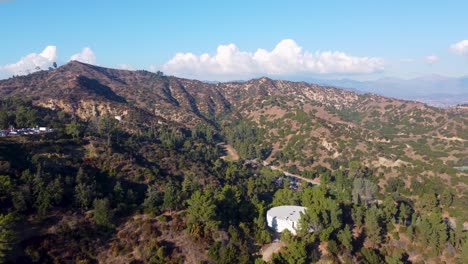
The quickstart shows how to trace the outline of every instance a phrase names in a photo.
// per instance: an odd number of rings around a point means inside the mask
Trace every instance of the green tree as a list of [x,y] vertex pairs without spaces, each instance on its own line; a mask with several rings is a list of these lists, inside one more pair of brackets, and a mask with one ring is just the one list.
[[5,262],[8,255],[8,252],[13,248],[13,244],[15,240],[15,233],[13,227],[15,220],[15,216],[11,213],[7,213],[9,214],[0,214],[0,263],[1,263]]
[[386,222],[391,222],[389,221],[393,220],[397,213],[397,206],[392,196],[386,196],[384,200],[383,209],[383,217],[384,217]]
[[367,264],[379,264],[383,263],[383,261],[379,253],[374,249],[368,248],[364,248],[361,250],[362,258],[362,263]]
[[123,189],[121,184],[118,180],[114,186],[113,191],[113,197],[116,204],[124,202],[124,198],[125,194],[124,189]]
[[274,197],[273,195],[273,199],[272,206],[276,206],[294,204],[298,204],[299,202],[300,197],[299,197],[298,193],[288,188],[284,188],[286,189],[280,189],[276,191]]
[[421,213],[428,213],[439,212],[440,210],[438,207],[438,203],[437,198],[434,192],[427,192],[422,195],[420,199],[417,200],[416,205],[416,209]]
[[448,237],[448,226],[443,220],[441,216],[437,214],[431,214],[429,215],[424,215],[418,220],[416,224],[418,237],[424,247],[429,246],[435,254],[440,254],[443,250],[445,248]]
[[12,182],[9,175],[0,175],[0,205],[9,197],[13,188]]
[[2,110],[0,110],[0,129],[3,129],[8,128],[9,124],[10,125],[9,121],[9,117],[7,112]]
[[109,116],[104,116],[99,119],[99,121],[98,130],[100,135],[106,137],[107,139],[107,146],[110,147],[111,145],[112,139],[116,137],[118,133],[118,122],[116,119]]
[[85,126],[75,120],[73,120],[73,121],[65,126],[65,133],[68,135],[72,136],[75,140],[81,137],[83,134],[85,130]]
[[398,177],[394,177],[387,180],[387,185],[386,183],[385,190],[389,193],[400,192],[404,189],[405,185],[404,181],[400,178]]
[[[453,235],[455,236],[454,241],[454,245],[456,248],[460,248],[465,238],[464,229],[464,222],[463,218],[459,217],[456,220],[455,234]],[[468,243],[468,240],[467,241]],[[467,252],[468,254],[468,251]]]
[[468,263],[468,240],[467,240],[462,244],[461,249],[461,251],[457,261],[461,264],[465,264]]
[[163,204],[163,208],[166,209],[172,210],[173,209],[178,209],[180,205],[180,193],[177,188],[176,188],[172,182],[170,182],[165,185],[164,191]]
[[91,203],[96,195],[96,184],[95,180],[89,177],[82,167],[80,167],[77,174],[76,178],[75,195],[75,200],[78,206],[85,210],[88,209]]
[[352,244],[353,238],[351,230],[348,224],[343,229],[338,232],[337,237],[340,242],[347,250],[351,252],[353,250],[353,246]]
[[61,201],[63,190],[59,179],[57,177],[54,181],[50,181],[50,175],[43,172],[41,166],[39,165],[36,173],[33,180],[33,192],[35,199],[35,205],[38,211],[39,215],[44,216],[49,209],[53,204],[57,204]]
[[405,225],[407,221],[410,216],[411,212],[411,207],[410,207],[405,203],[401,202],[399,208],[399,222]]
[[289,245],[288,244],[287,250],[284,256],[287,261],[287,263],[293,264],[303,264],[307,263],[307,254],[306,245],[304,241],[293,240]]
[[159,192],[158,187],[158,186],[154,184],[155,185],[149,185],[146,192],[146,197],[142,205],[145,210],[146,211],[152,213],[156,213],[158,206],[162,203],[162,199],[161,192]]
[[17,190],[12,193],[12,202],[15,209],[19,212],[23,212],[29,209],[31,204],[32,204],[32,199],[31,192],[28,187],[29,186],[20,186]]
[[403,260],[403,254],[397,254],[399,253],[389,256],[385,256],[385,262],[389,264],[404,264],[405,262]]
[[377,207],[376,206],[372,206],[369,210],[366,211],[365,222],[365,226],[366,242],[373,247],[378,247],[382,242],[382,229],[380,225],[380,213]]
[[327,241],[332,233],[341,228],[342,222],[342,210],[339,204],[333,199],[327,197],[327,192],[324,186],[309,188],[304,189],[302,196],[302,205],[307,207],[306,213],[301,218],[300,224],[302,233],[308,231],[310,226],[314,229],[314,233],[318,234],[321,241]]
[[204,192],[196,191],[187,202],[188,206],[187,211],[187,225],[192,236],[197,239],[205,237],[206,234],[208,234],[209,230],[217,229],[219,223],[216,220],[216,206],[212,198],[212,194]]
[[446,188],[440,196],[440,202],[443,207],[448,208],[452,205],[454,197],[453,191],[447,188]]
[[340,250],[336,241],[332,239],[333,240],[329,240],[328,243],[327,248],[328,252],[329,252],[335,256],[339,254]]
[[24,184],[17,188],[13,193],[12,199],[13,205],[18,212],[22,212],[27,210],[31,208],[34,203],[33,198],[34,175],[28,169],[23,171],[20,177],[20,181]]
[[29,109],[22,105],[21,105],[17,107],[16,111],[15,122],[17,127],[26,127],[30,126],[31,127],[36,125],[37,119],[37,111],[33,109]]
[[241,193],[237,186],[225,185],[217,198],[218,202],[217,206],[218,212],[217,214],[222,222],[227,225],[238,225],[239,221],[243,217],[240,212],[241,202]]
[[352,209],[352,218],[354,222],[355,226],[359,228],[363,226],[364,222],[365,212],[365,208],[359,205],[354,205]]
[[105,199],[95,199],[93,202],[93,218],[96,224],[101,226],[108,227],[113,227],[112,223],[113,215],[112,211],[110,207],[110,203],[108,199],[104,198]]

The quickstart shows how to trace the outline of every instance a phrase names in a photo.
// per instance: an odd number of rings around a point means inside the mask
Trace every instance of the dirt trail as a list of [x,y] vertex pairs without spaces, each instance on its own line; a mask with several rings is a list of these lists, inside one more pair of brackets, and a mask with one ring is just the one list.
[[[216,144],[226,150],[226,155],[221,157],[222,159],[235,161],[239,160],[239,156],[236,150],[230,145],[223,142]],[[285,176],[297,178],[297,179],[305,181],[315,185],[320,185],[320,182],[318,181],[303,177],[299,175],[293,174],[283,170],[275,166],[266,164],[264,161],[262,165],[270,167],[272,170],[281,171]]]
[[267,261],[266,262],[270,261],[273,254],[274,253],[278,253],[285,245],[285,243],[278,241],[268,244],[263,246],[261,250],[262,257],[263,261]]
[[293,174],[276,167],[277,166],[270,165],[269,167],[273,170],[281,171],[285,176],[292,177],[308,182],[315,185],[320,185],[320,182],[318,181],[303,177],[299,175]]
[[218,147],[219,146],[226,150],[226,155],[221,157],[222,159],[235,161],[239,160],[239,156],[237,152],[231,145],[224,143],[218,143]]

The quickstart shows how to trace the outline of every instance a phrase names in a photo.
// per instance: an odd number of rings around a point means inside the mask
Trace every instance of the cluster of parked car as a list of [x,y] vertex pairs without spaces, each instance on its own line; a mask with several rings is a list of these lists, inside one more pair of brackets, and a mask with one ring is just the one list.
[[0,136],[8,136],[13,135],[11,136],[18,135],[30,135],[44,133],[52,132],[54,130],[53,129],[46,127],[37,127],[35,128],[23,128],[17,129],[13,128],[4,130],[0,130]]
[[285,175],[281,177],[275,177],[277,178],[273,179],[273,182],[279,187],[283,186],[284,183],[282,182],[286,179],[290,180],[289,181],[289,188],[293,190],[297,191],[299,187],[301,184],[300,180],[294,177],[293,177]]

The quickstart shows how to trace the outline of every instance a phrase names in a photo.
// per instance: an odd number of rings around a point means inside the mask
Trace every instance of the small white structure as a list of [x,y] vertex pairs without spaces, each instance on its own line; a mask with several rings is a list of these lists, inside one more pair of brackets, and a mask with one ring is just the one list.
[[301,213],[305,213],[306,207],[298,206],[293,206],[289,205],[287,206],[282,206],[274,207],[267,211],[267,223],[270,228],[279,233],[287,229],[294,235],[296,235],[296,231],[299,227],[299,221],[301,217]]

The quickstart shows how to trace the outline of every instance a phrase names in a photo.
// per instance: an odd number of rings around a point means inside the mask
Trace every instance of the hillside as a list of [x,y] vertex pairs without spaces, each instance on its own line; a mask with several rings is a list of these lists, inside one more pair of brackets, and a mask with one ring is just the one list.
[[[55,128],[53,133],[0,137],[0,259],[15,262],[79,262],[128,263],[133,261],[147,263],[251,263],[259,260],[259,249],[273,238],[265,224],[265,211],[272,206],[295,204],[309,207],[304,222],[316,231],[312,234],[301,233],[296,239],[285,235],[281,238],[288,246],[279,254],[273,256],[273,263],[290,263],[328,261],[379,263],[454,262],[466,255],[468,243],[463,224],[468,222],[468,173],[456,168],[468,165],[468,112],[465,106],[448,109],[435,108],[417,102],[398,100],[370,94],[361,94],[326,86],[261,78],[244,82],[208,83],[141,71],[114,70],[73,61],[59,68],[0,81],[0,129],[42,126]],[[319,181],[321,186],[302,184],[296,188],[290,188],[289,180],[272,167]],[[222,157],[234,153],[235,161]],[[231,151],[224,154],[222,146]]]
[[0,82],[0,93],[2,97],[25,95],[32,96],[36,104],[49,108],[60,109],[78,116],[84,119],[107,114],[125,116],[130,115],[132,111],[143,110],[153,116],[164,118],[182,123],[195,119],[203,119],[205,115],[215,114],[226,110],[228,106],[223,97],[214,90],[207,89],[203,83],[161,76],[145,71],[129,71],[109,69],[73,61],[55,70],[38,72],[31,75],[8,79]]
[[[123,116],[129,129],[157,122],[167,121],[190,127],[201,121],[211,124],[222,133],[239,122],[254,122],[259,139],[258,143],[269,155],[262,155],[270,161],[274,161],[283,166],[296,166],[299,170],[310,169],[317,164],[330,168],[357,159],[381,171],[391,171],[390,175],[396,176],[415,170],[419,174],[449,178],[457,173],[450,167],[466,165],[468,137],[468,111],[455,111],[431,107],[415,102],[398,100],[370,94],[358,94],[344,90],[300,82],[276,81],[266,78],[262,78],[244,82],[209,84],[198,81],[165,76],[144,71],[130,71],[109,69],[73,61],[57,69],[0,81],[0,96],[4,98],[10,96],[26,96],[32,98],[35,104],[52,109],[59,109],[87,120],[103,115]],[[246,150],[237,150],[246,158]],[[404,172],[399,168],[405,166]]]

